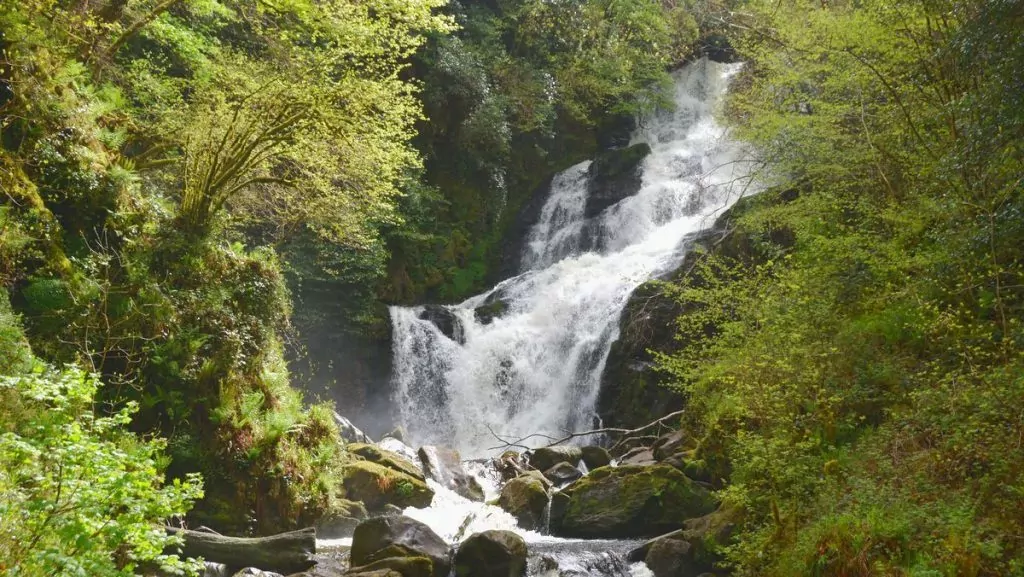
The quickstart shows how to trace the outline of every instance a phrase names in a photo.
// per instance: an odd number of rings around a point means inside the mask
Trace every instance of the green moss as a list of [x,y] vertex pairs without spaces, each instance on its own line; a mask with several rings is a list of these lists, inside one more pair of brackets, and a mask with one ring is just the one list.
[[423,481],[393,469],[367,461],[352,461],[345,465],[342,479],[346,498],[360,501],[371,511],[381,510],[385,504],[390,504],[403,508],[411,506],[421,508],[429,506],[434,493]]

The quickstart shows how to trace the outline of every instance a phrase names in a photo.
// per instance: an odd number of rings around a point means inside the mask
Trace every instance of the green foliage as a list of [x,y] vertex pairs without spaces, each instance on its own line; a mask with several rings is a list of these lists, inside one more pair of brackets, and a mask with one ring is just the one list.
[[158,567],[171,572],[197,571],[197,563],[162,554],[164,548],[176,541],[159,526],[171,518],[184,515],[194,499],[202,496],[200,480],[194,474],[165,486],[159,465],[162,440],[141,441],[125,431],[135,407],[131,405],[105,418],[92,410],[98,382],[78,370],[57,371],[40,367],[29,373],[0,377],[0,515],[5,521],[0,530],[0,568],[8,575],[134,575],[138,569]]
[[795,201],[764,200],[744,210],[735,234],[747,239],[745,255],[711,253],[677,293],[690,311],[679,320],[684,351],[661,360],[690,400],[684,426],[702,440],[703,451],[727,458],[732,474],[722,497],[747,509],[746,522],[728,558],[740,575],[1018,575],[1024,572],[1020,539],[1024,460],[1019,450],[1024,298],[1024,235],[1021,228],[1024,118],[1007,86],[1021,87],[1020,15],[1003,2],[906,2],[751,2],[734,23],[743,54],[750,62],[728,107],[741,136],[756,144]]

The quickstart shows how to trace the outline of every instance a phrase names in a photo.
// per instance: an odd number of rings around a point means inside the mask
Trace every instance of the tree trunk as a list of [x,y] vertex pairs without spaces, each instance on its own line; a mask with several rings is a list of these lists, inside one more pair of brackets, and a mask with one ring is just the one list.
[[289,574],[303,571],[317,565],[314,558],[316,539],[315,529],[308,528],[262,538],[240,538],[167,527],[168,534],[182,536],[185,541],[182,545],[166,552],[193,558],[201,557],[205,560],[223,564],[235,569],[253,567],[267,571]]

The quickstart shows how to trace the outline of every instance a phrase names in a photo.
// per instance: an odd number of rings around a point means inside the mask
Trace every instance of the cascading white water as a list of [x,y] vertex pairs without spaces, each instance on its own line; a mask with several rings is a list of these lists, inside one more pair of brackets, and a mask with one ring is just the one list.
[[[600,380],[611,342],[617,338],[619,318],[631,292],[642,282],[675,269],[684,257],[689,236],[707,227],[751,185],[752,177],[740,147],[711,116],[737,66],[701,60],[675,73],[675,110],[659,113],[634,134],[633,142],[648,142],[653,152],[643,161],[641,190],[586,222],[585,217],[589,161],[572,167],[556,176],[538,222],[531,231],[523,257],[522,273],[488,291],[449,308],[461,325],[461,343],[446,337],[433,323],[419,318],[424,307],[393,307],[394,396],[402,423],[412,443],[445,445],[459,449],[464,457],[484,456],[500,437],[515,440],[536,433],[557,436],[592,425]],[[477,321],[473,310],[499,297],[508,308],[488,325]],[[597,246],[598,251],[581,253],[585,234],[596,235],[587,246]]]

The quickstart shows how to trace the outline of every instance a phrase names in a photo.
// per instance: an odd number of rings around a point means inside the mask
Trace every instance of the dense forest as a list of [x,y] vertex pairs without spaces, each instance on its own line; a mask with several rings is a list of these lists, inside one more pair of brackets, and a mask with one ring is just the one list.
[[703,55],[743,62],[720,116],[752,150],[770,187],[730,210],[722,239],[699,248],[678,273],[643,287],[671,303],[649,348],[658,376],[654,384],[686,399],[675,427],[692,440],[683,471],[706,480],[737,528],[721,543],[708,543],[717,570],[731,575],[1024,575],[1024,4],[1011,0],[254,0],[24,0],[0,3],[0,572],[12,575],[188,574],[200,566],[168,552],[176,541],[161,525],[206,525],[230,535],[264,535],[313,525],[363,507],[345,480],[359,456],[340,439],[334,411],[366,407],[365,390],[330,388],[339,350],[388,339],[387,305],[457,302],[508,276],[502,264],[522,211],[546,178],[600,151],[626,145],[634,123],[669,105],[670,71]]

